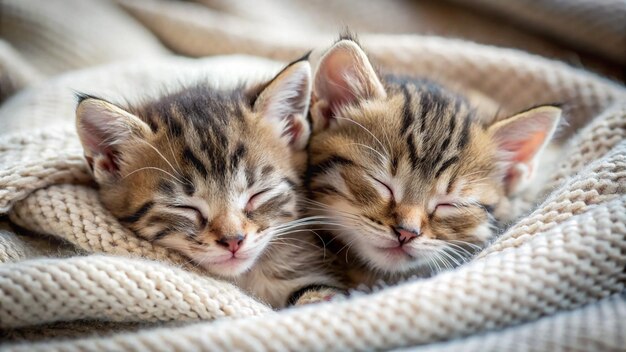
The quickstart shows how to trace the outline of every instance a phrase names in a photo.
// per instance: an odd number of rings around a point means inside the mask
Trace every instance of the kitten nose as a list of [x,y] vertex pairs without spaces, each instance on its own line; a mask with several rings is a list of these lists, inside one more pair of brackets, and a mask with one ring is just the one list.
[[408,229],[404,227],[400,226],[395,226],[393,229],[401,245],[402,244],[407,243],[416,238],[421,234],[419,229]]
[[215,241],[219,244],[219,245],[229,250],[233,253],[237,252],[241,245],[245,239],[244,235],[239,234],[233,237],[222,237]]

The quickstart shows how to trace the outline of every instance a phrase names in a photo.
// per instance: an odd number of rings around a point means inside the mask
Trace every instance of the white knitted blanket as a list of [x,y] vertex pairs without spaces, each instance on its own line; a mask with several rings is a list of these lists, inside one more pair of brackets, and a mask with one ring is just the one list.
[[[7,350],[226,350],[365,350],[410,347],[428,351],[577,350],[623,350],[626,315],[626,251],[626,89],[620,85],[566,65],[517,51],[434,37],[383,35],[363,37],[363,44],[377,62],[398,71],[430,76],[487,94],[502,106],[502,114],[547,102],[563,102],[568,123],[560,133],[563,148],[553,172],[541,185],[540,198],[529,199],[532,209],[471,262],[427,280],[414,281],[353,298],[275,312],[233,286],[210,277],[194,268],[182,256],[136,237],[117,222],[101,205],[81,157],[82,150],[73,130],[74,89],[118,98],[139,91],[149,94],[166,82],[183,81],[197,75],[227,85],[222,73],[243,77],[270,73],[281,64],[253,58],[227,57],[199,60],[172,58],[115,64],[73,73],[30,87],[0,106],[0,126],[6,134],[0,136],[0,213],[7,215],[18,231],[0,229],[0,328],[9,336],[43,324],[102,321],[123,324],[138,323],[139,331],[44,343],[23,342],[0,347]],[[209,36],[203,48],[228,53],[239,44],[249,53],[285,58],[313,43],[325,46],[323,34],[287,43],[269,34],[261,40],[248,32],[238,37],[235,29],[221,23],[230,36],[220,41]],[[165,11],[173,3],[127,2],[149,27],[149,15],[174,18],[183,12]],[[184,3],[177,10],[186,10],[190,4]],[[204,50],[196,42],[193,50]],[[190,14],[189,23],[198,26]]]

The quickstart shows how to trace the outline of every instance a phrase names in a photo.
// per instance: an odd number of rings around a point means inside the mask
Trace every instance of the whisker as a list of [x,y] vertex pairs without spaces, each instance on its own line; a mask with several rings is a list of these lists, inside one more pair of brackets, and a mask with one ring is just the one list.
[[169,166],[172,170],[174,172],[178,174],[178,173],[177,169],[173,167],[173,166],[170,162],[157,148],[147,141],[142,139],[140,139],[141,142],[147,145],[155,151]]
[[175,152],[174,154],[174,152],[171,141],[169,137],[169,131],[166,130],[165,137],[166,137],[168,146],[176,164],[178,166],[179,170],[183,170],[182,169],[181,167]]
[[389,153],[388,151],[379,139],[369,130],[363,126],[363,125],[356,121],[355,120],[343,117],[334,117],[337,119],[341,119],[349,121],[355,124],[360,127],[374,138],[375,140],[381,147],[387,156]]
[[137,172],[145,170],[155,170],[160,171],[168,175],[172,178],[180,183],[182,183],[182,181],[172,174],[160,168],[156,167],[142,167],[131,172],[124,176],[123,177],[124,180],[126,178]]
[[460,266],[461,264],[452,256],[447,252],[448,247],[442,247],[441,252],[443,254],[455,264],[457,265],[455,266]]
[[471,258],[473,255],[474,254],[470,252],[466,249],[456,244],[452,243],[448,243],[446,244],[452,247],[457,249],[463,251],[467,256]]
[[355,145],[363,147],[368,149],[376,153],[380,158],[382,162],[387,162],[385,163],[390,164],[389,159],[383,155],[383,154],[371,147],[367,145],[360,143],[355,143],[357,142],[348,144],[346,145]]
[[462,245],[466,245],[471,247],[477,250],[478,251],[482,251],[483,249],[483,247],[477,245],[469,242],[458,240],[448,240],[448,242],[458,243]]

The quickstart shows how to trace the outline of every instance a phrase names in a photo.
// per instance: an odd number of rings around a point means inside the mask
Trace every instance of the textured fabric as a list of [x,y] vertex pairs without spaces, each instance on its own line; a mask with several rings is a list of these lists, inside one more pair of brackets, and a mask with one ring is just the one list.
[[616,352],[623,351],[626,344],[626,337],[624,333],[626,329],[626,292],[578,310],[541,319],[535,322],[507,329],[503,331],[480,335],[461,340],[418,348],[410,348],[401,351],[428,352],[460,351],[469,352],[496,352],[507,351],[511,352],[534,351],[573,352],[598,351],[611,351]]
[[[166,52],[143,27],[108,2],[91,6],[75,6],[77,12],[102,8],[103,19],[121,25],[126,41],[105,36],[98,25],[93,37],[103,38],[102,47],[138,49],[145,43],[149,60],[121,62],[67,74],[23,89],[0,106],[0,214],[8,216],[13,225],[0,227],[0,326],[11,339],[29,338],[41,323],[48,327],[85,323],[81,332],[57,334],[75,339],[37,343],[23,341],[1,348],[20,351],[153,350],[381,350],[410,347],[437,351],[474,350],[617,350],[624,345],[623,324],[626,318],[623,295],[626,279],[626,90],[619,84],[558,62],[514,50],[496,48],[450,39],[412,35],[362,35],[364,47],[381,66],[405,73],[428,76],[488,96],[501,106],[500,116],[541,103],[562,102],[566,115],[555,150],[558,162],[547,166],[537,192],[519,199],[524,214],[470,263],[428,279],[413,281],[346,299],[275,312],[229,283],[209,277],[177,253],[138,238],[122,226],[102,207],[82,159],[82,152],[73,127],[76,90],[114,99],[146,97],[199,78],[221,87],[251,77],[271,77],[282,63],[248,57],[219,57],[200,60],[158,56]],[[313,23],[304,37],[268,30],[261,32],[253,19],[242,21],[244,11],[227,2],[205,0],[216,16],[210,18],[193,3],[154,1],[123,1],[123,6],[176,52],[191,55],[247,53],[288,61],[314,46],[313,63],[335,34],[313,33]],[[28,27],[35,40],[16,43],[11,40],[1,65],[14,68],[21,56],[44,75],[64,69],[123,59],[122,55],[90,55],[86,62],[72,56],[46,55],[64,44],[58,31],[43,32]],[[30,2],[0,1],[11,18],[52,18],[42,23],[63,23],[52,7],[75,3],[57,2],[37,12]],[[85,18],[69,18],[61,31],[91,30]],[[74,33],[75,47],[89,46],[84,36]],[[215,5],[231,12],[232,17],[219,17]],[[18,89],[39,79],[24,79]],[[101,324],[117,327],[99,331]],[[25,50],[25,43],[32,43],[33,51]],[[46,329],[41,336],[56,336]],[[54,128],[34,129],[50,123]],[[125,326],[133,332],[119,333]]]
[[87,256],[62,260],[52,259],[33,260],[17,264],[7,264],[0,267],[0,289],[3,294],[1,312],[3,328],[41,324],[60,320],[69,321],[87,318],[126,322],[143,322],[177,320],[211,320],[223,317],[243,317],[268,312],[269,308],[245,296],[234,286],[203,276],[198,276],[183,270],[153,262],[111,257]]
[[451,0],[457,3],[487,11],[492,11],[500,14],[532,30],[545,32],[570,44],[607,57],[626,65],[626,2],[622,0],[515,0],[508,1],[492,0]]
[[44,1],[30,0],[0,0],[0,35],[16,48],[27,61],[43,73],[48,74],[119,60],[134,58],[149,58],[166,54],[167,50],[163,48],[152,34],[132,20],[129,16],[108,1],[90,0],[48,0]]
[[[328,1],[324,0],[197,0],[190,2],[179,2],[164,0],[116,0],[172,49],[185,55],[200,56],[230,53],[246,53],[287,60],[291,60],[294,56],[285,57],[281,54],[302,39],[307,39],[297,45],[308,51],[320,44],[325,46],[347,27],[359,33],[397,33],[408,34],[419,33],[464,39],[496,46],[515,48],[568,62],[572,65],[597,70],[623,81],[623,74],[626,63],[619,64],[601,56],[595,51],[588,53],[572,51],[570,46],[555,42],[539,35],[536,26],[528,26],[521,15],[528,12],[520,11],[519,22],[508,21],[516,15],[511,12],[508,18],[501,18],[487,11],[483,16],[475,10],[488,10],[497,4],[501,7],[512,9],[530,2],[538,3],[536,16],[547,21],[556,16],[550,4],[558,3],[565,11],[571,13],[567,20],[558,22],[560,32],[572,33],[571,40],[580,47],[580,42],[576,41],[577,33],[584,32],[588,38],[605,38],[604,32],[614,33],[608,39],[615,43],[626,31],[618,32],[620,22],[615,20],[615,14],[602,18],[603,13],[609,11],[620,13],[622,5],[615,0],[599,7],[594,0],[563,1],[559,0],[535,1],[531,0],[483,1],[478,2],[458,1],[462,6],[443,1],[361,0]],[[577,23],[575,14],[594,17],[593,27],[573,28],[568,22]],[[623,45],[614,45],[611,52],[618,52]],[[272,47],[280,48],[280,52],[273,52]],[[593,2],[599,11],[590,8]],[[518,27],[530,29],[526,32]],[[565,9],[569,2],[571,8]]]

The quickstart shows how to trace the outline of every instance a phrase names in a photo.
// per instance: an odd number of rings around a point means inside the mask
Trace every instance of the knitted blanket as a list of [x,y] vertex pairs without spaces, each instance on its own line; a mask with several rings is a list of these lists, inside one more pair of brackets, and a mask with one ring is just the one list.
[[[141,239],[125,228],[102,207],[85,165],[73,125],[76,89],[114,99],[157,94],[160,88],[202,78],[222,87],[246,77],[271,75],[282,63],[252,57],[226,56],[197,60],[169,56],[145,27],[179,53],[198,55],[244,53],[285,60],[314,47],[313,62],[333,36],[308,30],[306,37],[289,36],[229,18],[216,18],[204,5],[163,1],[123,1],[121,7],[93,0],[84,11],[97,11],[110,19],[116,30],[131,33],[123,43],[105,42],[125,54],[141,47],[143,61],[123,62],[81,70],[43,81],[56,68],[62,71],[83,66],[72,57],[62,57],[53,65],[39,65],[29,57],[41,57],[12,43],[0,48],[0,67],[16,68],[6,75],[0,74],[0,88],[21,91],[0,106],[0,212],[8,217],[12,227],[0,227],[0,335],[16,342],[0,348],[14,351],[59,350],[366,350],[410,347],[425,351],[580,350],[623,350],[626,314],[626,89],[621,85],[562,63],[519,51],[442,38],[413,35],[362,35],[363,45],[377,63],[400,72],[428,76],[489,96],[501,106],[501,116],[536,104],[562,102],[567,123],[559,133],[557,161],[532,193],[521,200],[522,216],[469,263],[436,276],[330,302],[276,311],[230,284],[210,277],[177,253]],[[75,5],[83,0],[63,1],[28,12],[28,0],[2,0],[1,5],[15,16],[45,16],[49,22],[90,29],[95,37],[109,38],[77,16],[60,19],[56,13],[60,3]],[[74,40],[78,49],[90,46],[77,35],[64,41],[46,31],[51,42],[63,45]],[[41,343],[33,340],[63,335],[72,339]],[[59,334],[60,326],[81,334]],[[43,52],[53,50],[50,45],[33,46]]]

